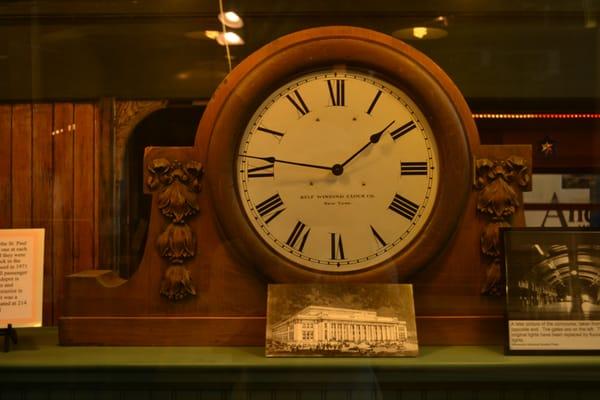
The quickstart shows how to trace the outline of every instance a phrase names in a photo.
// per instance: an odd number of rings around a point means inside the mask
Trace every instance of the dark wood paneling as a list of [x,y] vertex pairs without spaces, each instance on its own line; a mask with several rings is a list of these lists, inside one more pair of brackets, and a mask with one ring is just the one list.
[[[58,304],[63,291],[64,276],[69,273],[101,266],[108,269],[114,266],[113,236],[118,233],[113,230],[113,177],[114,173],[112,120],[113,116],[112,101],[108,99],[97,104],[91,103],[24,104],[0,105],[0,228],[21,227],[41,227],[46,229],[44,279],[44,325],[54,324],[60,315]],[[553,159],[534,153],[534,169],[546,171],[598,169],[599,151],[598,141],[599,121],[478,122],[485,143],[526,143],[535,145],[547,136],[557,142],[558,153]],[[199,281],[208,286],[215,283],[214,278]]]
[[14,105],[12,116],[12,138],[11,149],[12,163],[11,167],[12,171],[11,177],[12,181],[12,228],[27,228],[31,227],[32,208],[32,106],[29,104]]
[[12,221],[12,206],[11,195],[12,191],[11,180],[11,151],[12,147],[11,143],[12,105],[0,105],[0,228],[7,228],[11,227]]
[[97,109],[99,124],[96,137],[96,152],[97,156],[95,174],[97,195],[96,200],[96,211],[97,215],[96,236],[99,241],[98,245],[97,258],[95,265],[99,268],[104,269],[111,269],[115,267],[114,244],[113,237],[116,233],[112,222],[114,217],[113,205],[114,203],[114,187],[113,142],[114,138],[112,129],[113,113],[113,102],[108,99],[102,99]]
[[54,115],[54,144],[53,151],[54,155],[53,210],[53,234],[56,239],[53,243],[53,268],[54,290],[54,321],[60,314],[60,298],[64,284],[64,276],[73,273],[73,266],[74,234],[73,230],[74,204],[74,153],[74,143],[72,131],[68,131],[68,126],[73,123],[73,104],[55,104]]
[[[65,275],[78,271],[95,268],[99,257],[99,241],[98,218],[107,218],[110,202],[105,206],[99,205],[98,194],[103,188],[99,181],[100,173],[99,151],[107,151],[106,163],[110,163],[111,136],[110,119],[100,120],[99,106],[95,103],[25,103],[0,105],[0,228],[45,228],[43,319],[45,325],[55,324],[60,314],[60,303]],[[111,192],[103,192],[103,199],[110,199]],[[113,233],[107,229],[105,240]],[[110,226],[108,219],[104,225]]]
[[[524,118],[492,119],[477,119],[477,125],[481,135],[482,144],[527,144],[532,146],[533,171],[537,173],[587,173],[600,170],[600,119],[594,118]],[[553,152],[545,155],[541,150],[544,142],[549,142],[554,145]]]
[[45,229],[44,268],[43,321],[45,325],[52,324],[53,319],[54,297],[53,266],[53,259],[52,255],[54,239],[53,234],[53,171],[54,167],[53,154],[53,104],[33,104],[33,137],[32,160],[32,227]]
[[94,200],[95,196],[94,183],[94,169],[95,165],[94,148],[94,107],[89,104],[76,104],[74,110],[74,120],[76,129],[72,131],[74,139],[73,163],[74,173],[74,190],[76,194],[73,200],[74,210],[74,223],[73,227],[74,239],[74,254],[73,271],[80,271],[94,268]]
[[100,140],[103,126],[102,119],[102,115],[99,105],[95,105],[93,118],[94,134],[93,146],[94,150],[94,171],[93,175],[94,185],[94,206],[93,210],[94,216],[94,230],[93,234],[94,238],[94,255],[93,264],[96,268],[100,266],[100,246],[99,225],[101,224],[100,205],[99,199],[101,198],[103,191],[98,178],[100,174],[100,165],[101,153],[99,153],[100,145]]

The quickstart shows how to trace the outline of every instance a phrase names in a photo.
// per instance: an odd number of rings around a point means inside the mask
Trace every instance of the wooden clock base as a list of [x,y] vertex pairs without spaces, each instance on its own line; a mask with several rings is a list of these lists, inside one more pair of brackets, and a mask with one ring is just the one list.
[[[61,319],[59,341],[63,345],[155,346],[198,346],[202,345],[223,346],[264,346],[266,321],[265,317],[159,317],[95,317],[65,317]],[[417,317],[417,327],[419,343],[425,345],[478,345],[499,344],[504,342],[504,332],[505,327],[504,316],[425,316]]]
[[[211,211],[211,204],[203,190],[197,197],[200,213],[189,220],[189,225],[198,238],[195,258],[187,265],[196,294],[179,301],[172,301],[160,292],[168,264],[162,256],[157,240],[165,229],[167,219],[161,216],[158,193],[153,194],[152,219],[144,258],[137,272],[128,280],[121,279],[113,271],[91,270],[69,276],[66,280],[63,317],[59,321],[60,343],[66,345],[263,345],[265,336],[266,291],[269,281],[257,271],[241,262],[227,241],[223,239]],[[455,345],[502,344],[504,339],[504,297],[482,295],[486,273],[486,258],[480,250],[481,237],[489,221],[476,212],[480,193],[475,184],[467,202],[468,206],[457,230],[444,252],[429,265],[410,279],[414,287],[419,343],[426,345]],[[478,159],[505,159],[516,156],[528,160],[530,156],[530,146],[481,146]],[[195,148],[152,148],[147,151],[146,160],[168,158],[186,161],[200,159]],[[510,221],[517,225],[524,224],[520,207]]]
[[[464,182],[468,187],[456,187],[456,198],[441,181],[434,215],[450,215],[437,221],[450,221],[448,226],[425,227],[411,247],[397,256],[396,263],[360,275],[360,283],[413,283],[419,342],[426,345],[501,344],[504,336],[504,310],[502,272],[499,244],[499,226],[524,226],[521,191],[530,189],[531,150],[529,146],[482,146],[471,113],[460,93],[440,69],[424,56],[400,42],[381,34],[356,28],[332,27],[307,31],[280,39],[251,56],[232,72],[215,93],[200,122],[194,147],[148,148],[145,154],[145,192],[152,195],[151,218],[144,255],[138,269],[129,280],[120,279],[113,272],[93,270],[69,276],[65,285],[62,317],[59,322],[61,345],[263,345],[265,338],[265,321],[268,278],[260,271],[278,271],[278,263],[253,266],[258,261],[242,255],[241,248],[263,249],[255,237],[226,232],[221,213],[231,205],[216,204],[215,198],[235,202],[230,196],[215,196],[231,186],[232,175],[222,172],[233,165],[217,156],[229,154],[231,149],[218,147],[216,136],[239,131],[250,116],[223,112],[228,107],[246,114],[256,109],[249,99],[262,99],[265,94],[259,89],[269,85],[249,78],[256,66],[288,76],[293,73],[288,68],[308,62],[314,67],[340,61],[357,64],[355,44],[371,54],[383,53],[391,56],[371,67],[394,74],[396,57],[420,85],[415,93],[430,93],[425,88],[435,87],[437,96],[422,103],[428,106],[440,104],[444,106],[444,115],[431,110],[428,121],[448,146],[440,150],[448,168],[459,166],[457,175],[449,174],[452,182]],[[455,143],[463,154],[457,164],[446,153]],[[403,265],[415,264],[415,260],[431,260],[417,265],[418,269],[401,270]],[[291,283],[295,280],[277,272],[278,282]],[[264,73],[258,77],[270,83],[271,75]],[[315,281],[326,278],[306,273]],[[464,203],[464,207],[454,207],[452,201]],[[307,48],[313,56],[306,61]],[[444,232],[443,237],[432,230],[437,229]],[[361,66],[377,57],[369,57]]]

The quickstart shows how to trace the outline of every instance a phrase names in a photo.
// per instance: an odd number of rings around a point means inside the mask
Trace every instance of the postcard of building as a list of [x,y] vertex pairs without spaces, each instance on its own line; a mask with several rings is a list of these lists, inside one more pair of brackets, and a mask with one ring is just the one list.
[[308,356],[335,357],[403,357],[418,355],[418,346],[412,286],[408,284],[269,284],[268,293],[266,345],[266,356],[271,357],[304,357]]

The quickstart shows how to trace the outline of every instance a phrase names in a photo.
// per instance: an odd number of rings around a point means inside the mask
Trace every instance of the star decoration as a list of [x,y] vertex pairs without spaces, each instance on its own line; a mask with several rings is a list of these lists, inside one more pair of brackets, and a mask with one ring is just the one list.
[[540,143],[539,151],[546,157],[554,156],[556,150],[555,145],[556,143],[548,138],[543,139]]

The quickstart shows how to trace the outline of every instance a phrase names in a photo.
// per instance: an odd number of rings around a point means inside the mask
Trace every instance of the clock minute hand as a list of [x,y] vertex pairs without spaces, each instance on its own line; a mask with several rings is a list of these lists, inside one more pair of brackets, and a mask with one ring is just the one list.
[[243,157],[262,160],[271,163],[279,163],[299,166],[311,168],[322,169],[331,171],[333,167],[320,165],[291,161],[278,159],[272,156],[264,157],[253,156],[241,154],[239,156]]
[[345,166],[352,160],[361,153],[372,144],[374,144],[378,142],[383,134],[395,121],[391,121],[386,127],[379,131],[371,135],[368,142],[364,145],[357,151],[342,163],[340,164],[342,168]]

